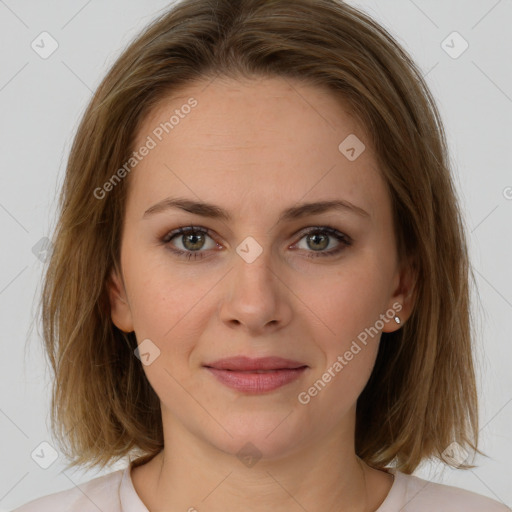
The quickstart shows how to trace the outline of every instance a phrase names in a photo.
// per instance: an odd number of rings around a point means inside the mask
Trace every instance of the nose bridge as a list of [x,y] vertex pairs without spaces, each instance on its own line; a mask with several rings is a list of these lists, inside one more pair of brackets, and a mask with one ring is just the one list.
[[264,242],[260,236],[261,243],[251,236],[247,236],[236,248],[236,256],[234,259],[235,270],[233,278],[235,282],[234,285],[249,287],[253,292],[275,292],[275,264],[272,260],[272,249],[269,237]]
[[233,262],[234,267],[230,275],[226,292],[223,297],[220,310],[221,320],[230,324],[243,325],[249,330],[258,331],[268,325],[280,325],[289,317],[290,311],[279,279],[275,261],[273,261],[270,239],[266,238],[269,243],[260,244],[255,237],[248,236],[236,247]]

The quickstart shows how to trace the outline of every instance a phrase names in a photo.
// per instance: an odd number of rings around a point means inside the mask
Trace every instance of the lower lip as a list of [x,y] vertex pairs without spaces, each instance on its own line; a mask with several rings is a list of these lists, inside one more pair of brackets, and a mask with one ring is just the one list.
[[284,369],[260,373],[255,373],[225,370],[208,367],[207,369],[221,382],[229,387],[240,391],[252,393],[259,393],[271,391],[279,388],[299,378],[303,373],[307,367],[291,369]]

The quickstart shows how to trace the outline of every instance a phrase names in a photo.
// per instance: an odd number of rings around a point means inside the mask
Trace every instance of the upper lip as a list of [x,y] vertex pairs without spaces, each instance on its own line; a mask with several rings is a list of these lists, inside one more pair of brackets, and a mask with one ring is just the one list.
[[222,370],[248,371],[255,370],[267,370],[290,369],[300,368],[307,366],[304,363],[279,357],[273,357],[251,358],[243,356],[224,358],[204,365],[204,366]]

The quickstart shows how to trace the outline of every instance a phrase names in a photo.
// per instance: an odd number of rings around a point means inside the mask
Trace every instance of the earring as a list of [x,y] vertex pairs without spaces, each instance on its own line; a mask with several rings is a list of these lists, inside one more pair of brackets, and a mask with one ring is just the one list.
[[397,324],[401,324],[401,321],[399,317],[397,316],[395,316],[394,319]]

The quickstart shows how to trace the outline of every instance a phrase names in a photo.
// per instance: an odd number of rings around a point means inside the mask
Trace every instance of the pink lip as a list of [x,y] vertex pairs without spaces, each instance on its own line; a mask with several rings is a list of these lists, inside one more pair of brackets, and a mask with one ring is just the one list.
[[254,359],[242,356],[238,357],[226,358],[204,365],[218,380],[229,387],[240,391],[258,393],[274,390],[299,378],[308,367],[302,363],[278,357],[269,357]]

